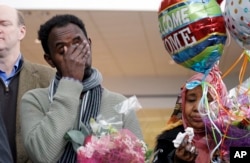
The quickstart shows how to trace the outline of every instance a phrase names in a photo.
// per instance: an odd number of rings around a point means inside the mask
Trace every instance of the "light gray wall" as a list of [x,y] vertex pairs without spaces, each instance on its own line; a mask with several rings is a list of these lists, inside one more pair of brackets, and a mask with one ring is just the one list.
[[[143,108],[173,108],[176,100],[177,95],[179,92],[180,88],[190,76],[185,76],[183,77],[174,77],[170,78],[158,77],[144,77],[124,78],[114,77],[110,78],[108,77],[104,77],[104,81],[103,83],[105,87],[113,91],[119,92],[129,97],[135,95],[136,95]],[[223,79],[228,89],[228,91],[239,84],[239,74],[230,75],[230,74]]]

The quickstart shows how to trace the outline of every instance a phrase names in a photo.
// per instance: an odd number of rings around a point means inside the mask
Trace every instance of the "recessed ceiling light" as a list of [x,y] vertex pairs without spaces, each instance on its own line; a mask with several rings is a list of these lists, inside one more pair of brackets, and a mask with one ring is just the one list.
[[37,44],[40,44],[41,43],[40,40],[36,39],[33,41]]
[[173,60],[169,60],[169,64],[172,65],[176,64],[177,63]]

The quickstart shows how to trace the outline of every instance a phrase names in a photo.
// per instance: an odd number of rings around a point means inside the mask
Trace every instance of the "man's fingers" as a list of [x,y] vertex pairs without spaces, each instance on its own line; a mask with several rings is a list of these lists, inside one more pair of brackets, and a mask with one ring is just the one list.
[[89,43],[85,40],[83,42],[83,51],[84,57],[86,55],[90,55],[90,47]]

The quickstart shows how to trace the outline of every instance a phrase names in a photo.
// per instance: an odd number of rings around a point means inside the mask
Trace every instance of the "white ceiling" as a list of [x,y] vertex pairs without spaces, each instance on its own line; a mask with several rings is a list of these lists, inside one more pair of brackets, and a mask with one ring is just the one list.
[[[29,59],[41,63],[46,64],[43,59],[43,53],[40,44],[35,43],[39,26],[49,18],[57,14],[71,13],[80,17],[84,22],[86,26],[88,34],[92,41],[93,57],[93,62],[94,66],[101,70],[104,76],[121,76],[125,77],[144,76],[156,77],[167,76],[175,76],[190,75],[192,71],[179,65],[173,63],[172,59],[165,49],[159,33],[158,26],[157,12],[144,11],[77,11],[63,10],[59,11],[51,10],[23,10],[25,16],[27,28],[27,34],[22,43],[22,53]],[[226,71],[241,53],[242,49],[232,40],[230,46],[226,47],[220,63],[222,72]],[[237,69],[233,72],[238,73]]]
[[[159,33],[158,25],[157,12],[155,11],[128,11],[124,10],[120,11],[96,10],[22,10],[25,16],[27,28],[27,34],[22,43],[22,52],[25,57],[32,61],[44,64],[46,64],[43,58],[43,52],[40,44],[35,43],[39,26],[52,16],[59,14],[70,13],[80,17],[84,22],[86,26],[88,34],[92,41],[92,45],[93,65],[101,71],[107,82],[105,84],[110,88],[128,94],[166,94],[175,95],[179,90],[180,83],[182,83],[194,72],[177,64],[174,64],[170,56],[165,49]],[[232,39],[226,46],[220,62],[221,71],[224,72],[234,63],[243,51]],[[241,64],[240,62],[229,75],[235,76],[229,80],[235,80],[236,84]],[[134,82],[144,83],[151,82],[150,84],[140,88],[140,84]],[[169,85],[163,89],[157,87],[161,87],[161,85]],[[248,67],[246,75],[250,75]],[[131,85],[127,84],[133,80]],[[118,84],[114,82],[120,82]]]

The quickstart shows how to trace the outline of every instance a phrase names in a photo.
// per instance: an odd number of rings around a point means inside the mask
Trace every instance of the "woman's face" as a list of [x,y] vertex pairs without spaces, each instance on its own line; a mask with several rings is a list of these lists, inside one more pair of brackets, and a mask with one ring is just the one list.
[[[198,86],[191,90],[187,90],[186,92],[185,101],[185,107],[184,111],[185,117],[187,121],[188,122],[186,122],[189,127],[192,127],[197,130],[204,129],[204,124],[202,119],[198,110],[199,104],[200,101],[203,93],[202,90],[201,86]],[[208,96],[208,102],[209,102],[213,101],[212,97],[209,94]]]

